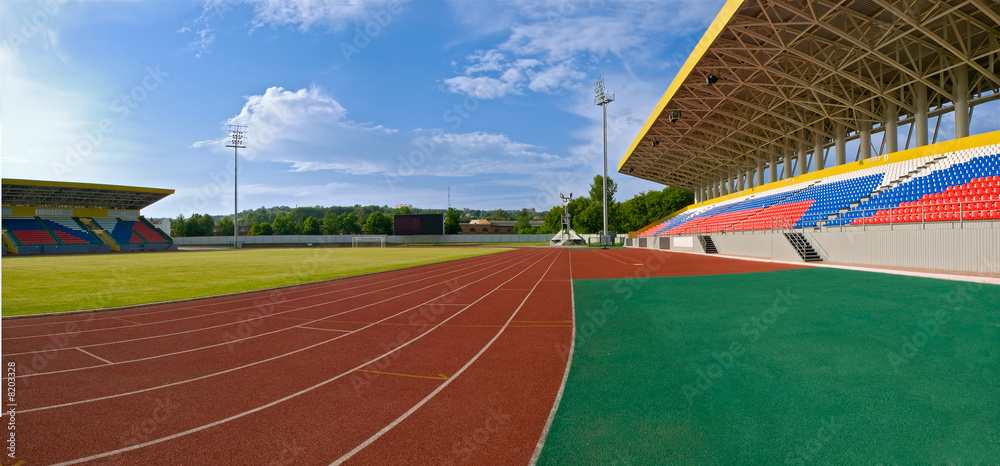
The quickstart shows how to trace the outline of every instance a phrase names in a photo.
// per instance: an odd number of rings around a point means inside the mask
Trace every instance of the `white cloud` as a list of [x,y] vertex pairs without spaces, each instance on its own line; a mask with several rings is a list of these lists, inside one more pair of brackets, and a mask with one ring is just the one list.
[[548,68],[534,75],[528,85],[529,89],[538,92],[553,92],[567,83],[582,81],[587,75],[573,67],[571,63],[567,61]]
[[[454,77],[446,79],[445,82],[451,92],[463,94],[482,99],[491,99],[501,97],[513,93],[517,93],[517,87],[515,82],[509,82],[502,79],[498,79],[484,76],[475,77],[463,76]],[[508,78],[514,77],[507,74]]]
[[314,0],[247,0],[253,7],[255,16],[254,23],[255,27],[267,25],[276,26],[292,25],[305,32],[315,26],[321,26],[339,30],[354,22],[366,22],[374,20],[381,23],[390,21],[393,14],[397,14],[402,6],[403,0],[342,0],[336,1]]

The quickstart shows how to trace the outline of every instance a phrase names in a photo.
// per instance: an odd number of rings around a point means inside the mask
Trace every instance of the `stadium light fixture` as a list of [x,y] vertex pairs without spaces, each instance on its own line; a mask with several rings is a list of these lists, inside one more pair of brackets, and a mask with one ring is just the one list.
[[601,106],[603,111],[603,213],[603,229],[600,236],[600,242],[602,247],[606,248],[609,242],[608,225],[607,187],[607,105],[615,100],[615,96],[613,92],[609,92],[605,87],[603,78],[599,76],[595,86],[595,105]]
[[681,113],[680,111],[673,111],[669,114],[668,118],[671,123],[673,123],[680,119]]
[[706,86],[710,86],[713,85],[718,82],[719,78],[715,75],[713,74],[709,74],[706,78],[705,82]]
[[246,135],[247,125],[230,124],[230,140],[226,147],[234,147],[234,239],[233,248],[239,248],[238,237],[238,183],[237,179],[238,169],[238,150],[241,148],[246,148]]

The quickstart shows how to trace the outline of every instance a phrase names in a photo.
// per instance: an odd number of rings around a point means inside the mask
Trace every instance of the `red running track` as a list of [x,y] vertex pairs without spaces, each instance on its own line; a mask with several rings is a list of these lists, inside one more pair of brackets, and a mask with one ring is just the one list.
[[587,250],[527,248],[515,251],[385,273],[237,295],[86,314],[45,316],[3,320],[3,365],[16,365],[16,457],[1,464],[213,464],[528,464],[536,448],[564,378],[573,336],[571,280],[586,278],[617,278],[751,272],[792,268],[797,266],[637,249]]
[[365,464],[528,464],[559,390],[567,364],[565,350],[572,340],[571,264],[569,250],[533,248],[373,275],[239,295],[95,313],[3,320],[3,365],[16,365],[16,457],[2,463],[47,464]]

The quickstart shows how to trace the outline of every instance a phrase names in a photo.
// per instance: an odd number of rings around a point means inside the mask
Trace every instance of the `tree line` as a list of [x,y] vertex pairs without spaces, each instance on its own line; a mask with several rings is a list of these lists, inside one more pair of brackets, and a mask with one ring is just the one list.
[[[366,205],[324,207],[290,207],[282,206],[249,210],[240,213],[239,220],[249,235],[359,235],[390,235],[393,229],[393,215],[420,213],[442,213],[440,209],[417,209],[407,206],[393,209],[388,206]],[[617,185],[609,176],[607,185],[609,229],[621,233],[635,231],[693,203],[693,194],[673,187],[643,192],[621,203],[615,201],[614,196],[617,192]],[[515,220],[514,232],[518,234],[554,234],[560,230],[564,206],[558,205],[543,213],[543,226],[533,228],[530,223],[535,215],[527,209],[512,211],[500,209],[466,211],[450,208],[445,213],[445,234],[458,234],[463,218],[486,218],[494,221]],[[568,205],[574,230],[582,234],[592,234],[600,232],[603,226],[602,176],[596,174],[587,196],[577,196]],[[181,215],[171,221],[171,235],[175,237],[225,235],[233,234],[233,216],[223,216],[217,222],[209,214],[195,214],[188,218]]]

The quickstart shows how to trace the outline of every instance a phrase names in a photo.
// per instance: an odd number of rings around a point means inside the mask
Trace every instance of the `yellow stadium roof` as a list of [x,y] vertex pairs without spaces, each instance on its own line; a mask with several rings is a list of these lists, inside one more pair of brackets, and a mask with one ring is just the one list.
[[2,179],[2,206],[7,207],[27,206],[36,207],[117,209],[126,210],[141,210],[175,192],[170,189],[164,189],[111,185],[30,180],[14,179]]
[[[810,149],[814,147],[813,132],[822,133],[825,147],[831,145],[835,125],[843,125],[850,133],[860,128],[876,128],[893,110],[901,125],[913,120],[916,110],[913,96],[915,85],[926,85],[929,117],[950,111],[956,99],[954,69],[964,64],[968,73],[968,103],[972,105],[1000,98],[1000,2],[989,0],[730,0],[725,4],[668,89],[618,165],[619,172],[660,183],[692,190],[769,162],[768,155],[804,141]],[[710,75],[718,79],[710,85],[707,81]],[[671,113],[681,112],[673,122]]]

